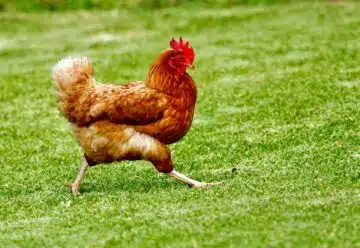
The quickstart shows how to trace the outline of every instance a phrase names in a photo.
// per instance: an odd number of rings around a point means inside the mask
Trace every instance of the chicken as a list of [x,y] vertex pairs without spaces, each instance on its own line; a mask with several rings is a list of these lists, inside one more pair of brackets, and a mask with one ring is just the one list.
[[58,108],[71,124],[73,133],[84,152],[84,157],[75,181],[71,185],[71,191],[78,195],[81,181],[88,167],[103,163],[110,163],[115,161],[144,159],[151,162],[157,171],[167,174],[186,183],[190,186],[198,187],[211,186],[220,183],[207,183],[194,180],[176,171],[173,164],[170,151],[167,145],[179,141],[188,131],[193,120],[197,91],[196,86],[190,75],[186,72],[187,68],[194,68],[193,64],[195,55],[193,49],[180,37],[179,41],[172,39],[170,43],[170,48],[162,52],[153,62],[144,81],[131,82],[124,85],[98,84],[93,75],[93,66],[87,57],[76,58],[66,58],[57,63],[53,69],[53,79],[57,94]]

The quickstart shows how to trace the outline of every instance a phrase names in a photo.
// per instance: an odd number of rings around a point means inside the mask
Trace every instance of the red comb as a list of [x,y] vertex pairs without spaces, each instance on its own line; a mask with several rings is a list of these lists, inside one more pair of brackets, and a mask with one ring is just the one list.
[[195,56],[193,48],[192,49],[189,45],[189,42],[187,41],[184,42],[181,36],[179,39],[179,42],[177,41],[173,38],[172,39],[170,42],[170,47],[174,50],[178,50],[183,52],[186,57],[190,60],[190,63],[194,63],[193,62]]

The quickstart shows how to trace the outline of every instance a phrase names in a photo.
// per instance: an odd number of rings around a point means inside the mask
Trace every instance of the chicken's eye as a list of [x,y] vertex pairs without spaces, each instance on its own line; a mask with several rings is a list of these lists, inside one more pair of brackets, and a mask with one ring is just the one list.
[[172,58],[177,62],[185,62],[186,61],[184,56],[180,54],[177,55]]

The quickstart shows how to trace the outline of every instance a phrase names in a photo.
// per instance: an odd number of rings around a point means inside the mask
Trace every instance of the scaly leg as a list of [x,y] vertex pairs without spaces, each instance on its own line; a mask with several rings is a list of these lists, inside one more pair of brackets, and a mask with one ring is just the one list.
[[83,161],[79,169],[79,171],[76,178],[72,184],[70,185],[72,193],[75,195],[80,194],[79,190],[81,181],[89,165],[87,161],[84,156],[84,158]]
[[[168,174],[173,177],[187,184],[191,187],[206,187],[221,184],[221,182],[210,183],[200,182],[192,179],[178,172],[174,168],[173,163],[171,159],[171,153],[168,147],[152,137],[148,136],[144,134],[136,134],[139,136],[132,136],[133,140],[130,139],[130,144],[135,148],[137,148],[142,158],[149,160],[153,164],[157,171]],[[139,146],[139,140],[143,141]]]
[[194,180],[186,176],[181,173],[177,172],[175,169],[168,173],[168,174],[173,177],[187,184],[191,187],[208,187],[218,185],[224,183],[222,182],[215,182],[211,183],[201,182]]
[[173,167],[173,163],[171,159],[171,154],[169,148],[165,145],[158,142],[154,147],[153,145],[151,152],[150,152],[143,157],[145,157],[152,162],[155,168],[160,172],[168,174],[173,177],[187,184],[191,187],[208,187],[218,185],[223,183],[221,182],[216,182],[212,183],[200,182],[192,179],[176,171]]

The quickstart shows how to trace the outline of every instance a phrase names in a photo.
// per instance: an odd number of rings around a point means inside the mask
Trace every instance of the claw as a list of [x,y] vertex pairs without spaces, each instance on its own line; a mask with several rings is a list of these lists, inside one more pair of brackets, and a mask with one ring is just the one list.
[[168,173],[168,174],[173,177],[187,184],[191,187],[210,187],[222,184],[224,182],[214,182],[210,183],[202,182],[195,180],[192,179],[174,170]]
[[85,157],[84,157],[83,161],[79,169],[79,170],[78,174],[76,178],[73,182],[73,183],[68,184],[68,185],[70,189],[74,195],[80,195],[80,191],[79,190],[81,181],[89,165]]
[[80,191],[79,190],[80,186],[79,183],[70,183],[67,185],[68,187],[74,195],[80,195]]
[[225,182],[215,182],[209,183],[203,182],[199,182],[199,183],[192,185],[188,185],[191,187],[197,187],[199,188],[210,187],[222,184]]

